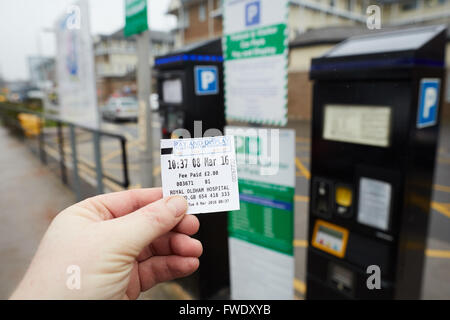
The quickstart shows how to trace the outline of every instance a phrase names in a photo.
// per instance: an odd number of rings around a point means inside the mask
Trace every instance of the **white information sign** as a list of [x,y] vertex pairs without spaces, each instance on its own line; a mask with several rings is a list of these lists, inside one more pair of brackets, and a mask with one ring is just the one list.
[[288,46],[287,27],[288,5],[286,0],[243,0],[239,1],[233,0],[224,0],[223,4],[224,12],[224,31],[223,44],[225,60],[224,64],[226,107],[226,118],[243,121],[279,125],[285,125],[287,121],[287,80]]
[[92,42],[90,31],[89,20],[88,4],[86,0],[80,0],[79,2],[67,8],[67,12],[57,22],[55,26],[57,43],[57,55],[56,60],[57,64],[58,96],[60,107],[60,117],[64,120],[95,128],[99,127],[99,118],[97,104],[96,86]]
[[358,213],[357,221],[362,224],[363,224],[386,231],[388,230],[389,226],[392,188],[390,184],[386,182],[363,177],[360,179]]
[[163,92],[163,101],[167,103],[181,103],[182,101],[183,94],[182,93],[182,84],[181,79],[173,79],[171,80],[165,80],[163,83],[162,94]]

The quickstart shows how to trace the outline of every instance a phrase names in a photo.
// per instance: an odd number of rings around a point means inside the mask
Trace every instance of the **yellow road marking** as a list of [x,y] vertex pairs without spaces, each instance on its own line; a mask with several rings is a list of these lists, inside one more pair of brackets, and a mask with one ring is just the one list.
[[308,142],[309,144],[310,140],[311,139],[304,137],[296,137],[296,142],[299,143],[304,143]]
[[450,250],[443,250],[427,249],[426,252],[427,257],[441,258],[450,259]]
[[449,164],[450,164],[450,160],[449,158],[445,158],[439,157],[438,159],[438,163]]
[[450,213],[449,204],[440,203],[436,202],[432,202],[431,205],[432,208],[445,216],[449,218],[450,218]]
[[[102,166],[103,168],[108,169],[118,169],[122,170],[123,168],[123,167],[122,163],[103,163]],[[136,164],[128,164],[128,169],[134,171],[139,169],[139,166]]]
[[[117,149],[107,154],[102,157],[102,161],[106,162],[122,154],[122,149]],[[127,150],[127,151],[131,148],[137,146],[139,143],[138,139],[128,143],[126,148]]]
[[295,201],[302,202],[307,202],[309,201],[309,197],[300,195],[295,195]]
[[303,164],[297,156],[295,160],[296,164],[296,165],[299,170],[306,179],[310,179],[311,175],[309,171]]
[[450,193],[450,187],[448,186],[441,185],[435,184],[434,187],[434,189],[439,191],[446,192]]
[[308,246],[308,242],[305,240],[303,240],[295,239],[293,242],[294,247],[306,247]]
[[298,151],[308,151],[310,150],[310,146],[308,145],[304,145],[300,146],[297,146],[296,149]]
[[306,284],[302,281],[298,279],[294,278],[294,286],[295,290],[302,294],[303,296],[306,292]]
[[[425,249],[425,254],[427,257],[438,258],[450,259],[450,250],[445,250],[429,249]],[[299,247],[304,248],[308,246],[308,242],[305,240],[295,239],[293,242],[294,247]]]

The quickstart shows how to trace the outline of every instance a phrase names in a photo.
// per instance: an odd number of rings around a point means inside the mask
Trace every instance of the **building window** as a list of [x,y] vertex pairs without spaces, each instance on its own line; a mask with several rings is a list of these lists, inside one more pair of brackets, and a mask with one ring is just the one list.
[[329,0],[329,6],[331,7],[335,7],[335,4],[336,0]]
[[188,26],[189,28],[190,22],[190,13],[188,8],[185,8],[184,11],[183,18],[184,16],[183,26],[187,28]]
[[354,8],[354,0],[347,0],[347,11],[352,12]]
[[205,4],[200,4],[198,8],[198,18],[200,22],[204,22],[206,19],[206,9]]
[[418,5],[418,1],[416,0],[410,0],[406,2],[402,4],[401,3],[401,7],[402,11],[408,11],[417,9]]

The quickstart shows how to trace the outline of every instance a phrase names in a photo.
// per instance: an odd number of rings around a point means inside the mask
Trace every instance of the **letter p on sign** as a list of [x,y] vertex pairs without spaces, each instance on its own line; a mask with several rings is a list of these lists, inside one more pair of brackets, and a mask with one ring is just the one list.
[[432,126],[436,124],[438,119],[439,96],[440,90],[440,79],[422,79],[420,84],[419,95],[419,100],[417,120],[417,127],[422,128]]
[[196,66],[194,70],[195,74],[195,87],[197,95],[211,95],[219,93],[219,87],[218,70],[216,66]]
[[255,2],[251,2],[246,5],[246,10],[245,14],[246,18],[246,26],[251,26],[256,25],[260,23],[260,2],[258,1],[253,1]]

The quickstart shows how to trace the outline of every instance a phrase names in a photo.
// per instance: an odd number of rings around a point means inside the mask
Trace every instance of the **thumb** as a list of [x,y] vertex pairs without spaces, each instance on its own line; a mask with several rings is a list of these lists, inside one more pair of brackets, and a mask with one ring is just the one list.
[[165,234],[175,227],[183,218],[187,210],[187,201],[181,196],[175,196],[159,200],[139,209],[136,211],[122,217],[107,221],[112,229],[111,233],[115,236],[111,237],[119,240],[120,245],[136,250],[135,254],[137,255],[154,240]]

